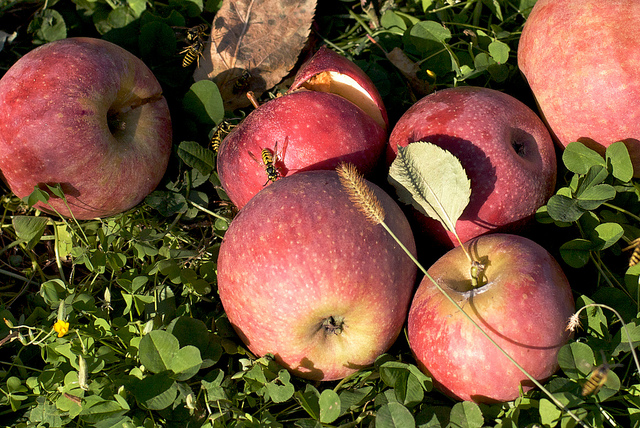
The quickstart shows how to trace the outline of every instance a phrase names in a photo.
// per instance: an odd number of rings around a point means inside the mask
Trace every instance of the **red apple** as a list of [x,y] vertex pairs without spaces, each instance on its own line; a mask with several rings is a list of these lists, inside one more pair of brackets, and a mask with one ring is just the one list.
[[[527,238],[508,234],[489,234],[474,239],[463,245],[474,259],[485,264],[484,282],[474,289],[471,281],[470,264],[461,247],[456,247],[437,260],[428,270],[432,278],[520,365],[535,379],[541,381],[549,377],[558,369],[557,356],[559,350],[568,340],[570,335],[566,328],[569,318],[575,311],[571,289],[566,277],[555,259],[542,247]],[[533,388],[533,383],[511,362],[425,277],[422,281],[411,304],[408,320],[408,335],[411,348],[420,367],[433,378],[440,390],[455,398],[480,402],[510,401],[518,397],[520,385],[525,391]]]
[[[456,224],[456,230],[462,242],[491,231],[514,231],[530,221],[539,207],[543,205],[554,192],[557,168],[553,142],[546,127],[537,115],[524,104],[511,96],[492,89],[473,87],[459,87],[437,91],[424,97],[406,111],[391,132],[387,157],[388,164],[395,158],[398,146],[405,146],[413,142],[422,141],[433,143],[450,152],[459,159],[471,182],[471,194],[469,203]],[[423,233],[448,246],[459,245],[452,232],[447,232],[439,222],[415,212],[416,221]]]
[[[60,183],[73,214],[78,220],[109,216],[126,210],[136,205],[157,186],[166,169],[172,144],[172,131],[169,110],[160,85],[148,67],[131,53],[107,41],[90,38],[70,38],[46,44],[31,51],[16,62],[0,80],[0,169],[8,186],[19,198],[31,194],[36,186],[46,191],[46,184]],[[71,215],[63,200],[52,196],[48,203],[63,216]],[[50,212],[49,206],[38,203],[37,208]]]
[[386,143],[386,132],[378,123],[355,104],[336,94],[304,90],[300,90],[266,102],[250,113],[221,143],[217,160],[217,169],[222,186],[231,200],[238,208],[242,208],[253,196],[270,182],[261,154],[265,148],[275,162],[276,174],[275,179],[305,170],[322,169],[334,169],[341,161],[353,163],[365,174],[371,172],[377,164]]
[[381,96],[369,76],[358,66],[347,58],[333,51],[325,46],[322,46],[309,61],[304,64],[295,75],[294,81],[290,88],[289,92],[304,88],[315,91],[335,93],[351,101],[360,107],[387,131],[389,125],[387,112]]
[[[281,179],[263,189],[243,207],[226,232],[218,257],[218,279],[219,295],[228,318],[248,348],[257,355],[274,354],[277,361],[299,376],[316,380],[333,380],[342,378],[370,364],[393,344],[404,324],[416,277],[416,266],[380,224],[373,224],[351,202],[335,171],[320,170],[303,172]],[[385,222],[415,255],[415,245],[409,224],[399,206],[377,186],[370,184],[386,213]]]
[[640,84],[637,71],[640,58],[636,33],[637,24],[640,19],[640,2],[633,0],[581,0],[538,0],[525,23],[518,47],[518,65],[528,82],[543,116],[560,146],[564,147],[573,141],[579,141],[603,153],[606,147],[617,141],[624,141],[630,153],[636,177],[640,177]]

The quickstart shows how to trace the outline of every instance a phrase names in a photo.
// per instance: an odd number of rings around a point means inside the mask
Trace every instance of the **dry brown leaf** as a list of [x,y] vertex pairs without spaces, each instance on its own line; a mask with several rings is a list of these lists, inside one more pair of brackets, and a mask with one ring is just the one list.
[[226,0],[214,18],[209,41],[194,75],[194,80],[210,79],[217,83],[227,110],[249,106],[246,92],[251,91],[258,97],[265,91],[276,85],[295,65],[308,37],[315,12],[317,0]]

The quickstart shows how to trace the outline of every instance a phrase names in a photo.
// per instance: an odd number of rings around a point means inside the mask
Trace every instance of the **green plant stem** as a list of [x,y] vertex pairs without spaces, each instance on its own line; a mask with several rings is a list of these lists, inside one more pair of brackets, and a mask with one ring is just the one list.
[[605,202],[602,205],[607,207],[618,211],[623,213],[628,216],[640,222],[640,216],[637,215],[629,211],[612,204]]
[[59,247],[59,236],[58,229],[57,225],[54,224],[54,251],[56,264],[58,268],[59,275],[63,282],[67,283],[64,273],[61,260],[60,258]]
[[492,338],[486,332],[469,314],[465,312],[462,308],[433,278],[386,224],[385,222],[381,222],[381,224],[411,259],[414,263],[435,286],[482,334],[486,338],[512,363],[528,378],[542,391],[546,394],[557,407],[568,414],[578,423],[584,427],[589,427],[567,408],[544,387],[538,380],[533,377],[518,363]]
[[630,348],[638,373],[640,373],[640,362],[638,358],[637,354],[635,350],[634,343],[628,330],[626,324],[619,313],[613,308],[607,305],[603,304],[596,303],[592,303],[584,306],[578,310],[574,316],[579,316],[580,312],[590,307],[598,307],[610,310],[614,313],[620,322],[627,338]]
[[209,210],[202,206],[192,201],[188,200],[188,202],[196,208],[203,212],[212,216],[218,219],[224,220],[228,223],[229,223],[229,219],[214,212]]

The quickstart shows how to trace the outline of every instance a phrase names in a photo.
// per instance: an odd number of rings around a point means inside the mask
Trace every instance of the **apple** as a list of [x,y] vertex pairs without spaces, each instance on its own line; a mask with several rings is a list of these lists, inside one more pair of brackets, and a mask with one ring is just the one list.
[[388,115],[381,96],[372,80],[361,68],[344,56],[323,45],[298,71],[288,92],[292,92],[304,88],[315,91],[335,93],[351,101],[362,109],[387,131],[389,124]]
[[[536,380],[542,381],[548,378],[558,369],[557,354],[571,336],[566,328],[569,318],[576,311],[569,282],[556,260],[543,247],[528,239],[517,235],[496,233],[475,238],[464,245],[471,257],[485,265],[480,285],[472,286],[469,261],[460,246],[448,251],[427,270],[429,274],[482,328],[501,347]],[[520,385],[525,392],[533,387],[533,383],[486,338],[426,277],[421,282],[411,304],[408,319],[408,336],[411,349],[421,369],[432,377],[436,386],[447,395],[462,400],[481,402],[499,402],[510,401],[518,397]]]
[[[279,180],[264,188],[241,209],[230,225],[222,242],[217,263],[219,295],[228,318],[244,343],[255,355],[273,354],[278,362],[296,375],[305,378],[324,381],[340,379],[370,364],[393,344],[404,325],[416,277],[416,267],[408,256],[380,224],[371,223],[353,204],[334,170],[317,170],[297,173]],[[409,224],[403,212],[390,196],[373,184],[369,183],[386,213],[385,222],[415,257],[415,245]]]
[[258,192],[271,183],[261,154],[266,148],[276,170],[272,181],[301,171],[319,169],[333,169],[341,162],[352,162],[365,174],[371,173],[377,165],[386,144],[387,134],[384,128],[358,106],[341,96],[332,93],[304,90],[298,90],[266,102],[251,112],[220,144],[217,160],[217,170],[223,188],[234,205],[241,208]]
[[605,2],[597,0],[538,0],[524,25],[518,48],[518,66],[528,82],[542,115],[560,146],[565,148],[570,142],[579,141],[603,154],[607,146],[618,141],[624,141],[631,155],[635,177],[640,177],[640,107],[637,101],[640,96],[640,82],[637,77],[637,66],[640,62],[636,31],[637,24],[640,19],[640,2],[633,0],[610,0]]
[[[456,224],[456,230],[462,242],[488,232],[512,232],[518,230],[531,221],[537,209],[544,204],[554,192],[557,170],[554,144],[543,122],[530,108],[510,95],[491,89],[475,87],[458,87],[438,91],[424,97],[408,109],[398,121],[391,132],[387,154],[387,163],[391,163],[397,152],[397,147],[420,141],[430,142],[450,152],[459,159],[471,182],[471,192],[470,201]],[[457,239],[438,222],[415,211],[411,215],[416,225],[416,233],[431,237],[446,247],[458,245]]]
[[39,202],[36,207],[47,212],[54,210],[62,215],[85,219],[110,216],[124,211],[136,205],[158,185],[167,167],[172,141],[172,131],[170,113],[160,85],[148,67],[131,53],[112,43],[99,39],[81,37],[65,39],[49,43],[32,50],[17,61],[0,80],[0,169],[6,183],[17,197],[29,196],[37,186],[47,192],[47,184],[60,184],[71,212],[62,199],[51,195],[48,206]]

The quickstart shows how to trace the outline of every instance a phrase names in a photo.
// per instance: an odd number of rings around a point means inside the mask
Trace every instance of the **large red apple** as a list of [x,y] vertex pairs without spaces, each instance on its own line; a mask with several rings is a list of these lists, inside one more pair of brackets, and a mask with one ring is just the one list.
[[[169,110],[160,85],[148,67],[131,53],[107,41],[90,38],[70,38],[46,44],[31,51],[16,62],[0,80],[0,168],[5,181],[17,196],[24,197],[32,193],[36,186],[46,191],[46,185],[60,184],[73,214],[78,219],[104,217],[124,211],[136,205],[157,186],[166,169],[172,144],[172,131]],[[52,196],[48,203],[61,215],[67,216],[71,214],[63,200]],[[47,205],[37,204],[38,209],[52,211]]]
[[[472,285],[469,262],[461,247],[456,247],[437,260],[428,270],[431,277],[520,365],[536,380],[541,381],[551,376],[558,369],[557,352],[568,340],[570,335],[566,328],[569,318],[575,311],[570,285],[556,260],[542,247],[527,238],[508,234],[489,234],[474,239],[463,245],[474,259],[485,264],[483,283],[476,288]],[[532,388],[533,383],[511,362],[425,277],[422,281],[413,299],[408,318],[408,335],[411,348],[421,368],[432,376],[437,386],[448,395],[459,399],[480,402],[509,401],[518,397],[521,384],[525,391]]]
[[[491,231],[515,231],[531,220],[539,207],[544,205],[555,189],[557,165],[553,142],[543,122],[530,108],[510,95],[492,89],[473,87],[458,87],[435,92],[421,99],[404,113],[391,132],[387,157],[389,164],[395,157],[398,146],[405,146],[413,142],[422,141],[433,143],[450,152],[459,159],[471,182],[471,194],[469,203],[456,224],[456,230],[462,242]],[[416,221],[422,232],[449,246],[459,244],[453,234],[446,231],[439,222],[415,212]]]
[[636,178],[640,176],[640,83],[637,70],[640,60],[637,37],[637,26],[640,19],[640,2],[633,0],[538,0],[525,23],[518,47],[518,65],[529,83],[543,117],[560,145],[564,147],[573,141],[579,141],[603,153],[606,147],[617,141],[624,141],[630,153]]
[[[416,266],[380,224],[373,224],[351,202],[335,171],[320,170],[303,172],[281,179],[263,189],[243,207],[226,232],[218,257],[218,280],[219,294],[228,318],[246,345],[257,355],[274,354],[278,361],[298,376],[318,380],[333,380],[342,378],[370,364],[391,346],[404,325],[416,275]],[[386,213],[385,222],[415,255],[415,245],[409,224],[399,206],[377,186],[370,184]]]
[[277,171],[272,177],[273,181],[300,171],[320,169],[333,169],[341,162],[354,163],[365,175],[374,169],[385,147],[387,134],[385,129],[362,109],[344,97],[332,93],[304,90],[299,90],[266,102],[250,113],[221,143],[217,160],[217,169],[222,186],[233,203],[240,209],[261,189],[272,182],[269,178],[261,152],[267,149]]

